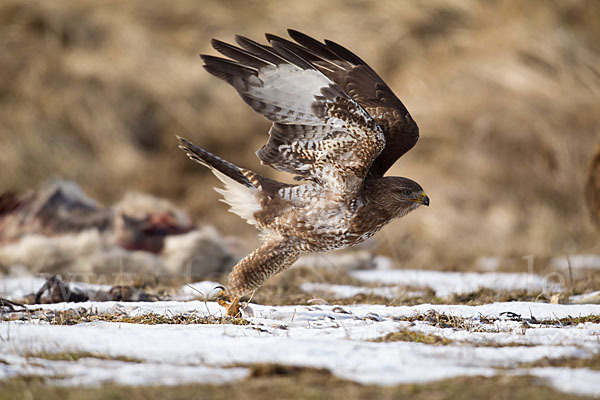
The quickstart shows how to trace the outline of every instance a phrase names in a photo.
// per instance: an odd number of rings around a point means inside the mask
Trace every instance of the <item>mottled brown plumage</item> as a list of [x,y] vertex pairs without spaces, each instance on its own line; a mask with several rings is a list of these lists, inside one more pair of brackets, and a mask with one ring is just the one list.
[[279,170],[294,174],[301,183],[294,185],[274,181],[221,159],[180,137],[180,146],[193,159],[209,167],[225,185],[225,189],[218,189],[232,210],[262,231],[263,245],[237,264],[230,275],[227,293],[237,298],[258,288],[271,276],[292,265],[302,253],[334,250],[357,244],[372,236],[391,220],[405,215],[422,204],[429,205],[429,200],[418,183],[407,178],[383,176],[395,161],[416,144],[419,135],[417,126],[402,103],[385,83],[365,62],[345,48],[331,41],[319,42],[299,32],[290,30],[289,34],[297,43],[267,34],[270,47],[236,35],[238,47],[216,40],[212,41],[213,47],[229,59],[203,55],[205,70],[231,84],[247,104],[273,122],[268,141],[257,153],[261,162]]

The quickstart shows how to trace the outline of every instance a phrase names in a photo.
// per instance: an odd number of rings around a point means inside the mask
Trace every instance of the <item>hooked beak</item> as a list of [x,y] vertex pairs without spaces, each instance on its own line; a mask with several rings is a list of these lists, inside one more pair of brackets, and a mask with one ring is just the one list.
[[430,200],[428,196],[423,192],[421,192],[421,196],[419,198],[411,199],[411,201],[422,204],[422,205],[429,206],[430,202]]
[[417,201],[420,203],[425,206],[429,206],[430,202],[430,200],[428,196],[423,192],[421,192],[421,196]]

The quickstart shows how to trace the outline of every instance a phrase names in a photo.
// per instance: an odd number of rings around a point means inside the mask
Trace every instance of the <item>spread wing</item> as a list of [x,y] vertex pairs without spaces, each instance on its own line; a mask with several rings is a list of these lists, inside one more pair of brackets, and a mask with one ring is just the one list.
[[345,48],[333,42],[326,40],[322,43],[298,31],[288,30],[289,35],[298,43],[283,42],[291,51],[308,61],[339,86],[364,108],[375,121],[384,131],[386,143],[385,148],[372,165],[369,174],[375,177],[381,177],[393,165],[395,161],[408,151],[417,143],[419,136],[418,127],[403,104],[394,94],[387,84],[380,78],[376,72],[357,56]]
[[256,153],[261,161],[277,169],[295,174],[301,179],[311,180],[340,195],[359,190],[373,162],[385,148],[385,139],[382,129],[356,100],[312,63],[301,56],[280,39],[271,35],[266,35],[272,46],[262,45],[241,36],[235,36],[238,47],[216,40],[211,41],[214,48],[230,59],[201,55],[207,71],[231,84],[247,104],[273,122],[268,142]]

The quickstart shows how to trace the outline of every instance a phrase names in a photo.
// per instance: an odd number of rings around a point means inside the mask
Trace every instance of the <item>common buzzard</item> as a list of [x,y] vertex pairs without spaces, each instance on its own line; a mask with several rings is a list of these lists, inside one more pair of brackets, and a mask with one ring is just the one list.
[[415,145],[419,136],[418,127],[405,107],[388,86],[363,60],[345,48],[328,40],[321,42],[295,30],[288,30],[294,42],[269,34],[265,35],[270,45],[263,45],[242,36],[235,36],[236,46],[214,39],[210,43],[220,53],[229,58],[201,55],[207,71],[232,85],[247,104],[272,122],[267,143],[256,153],[261,162],[279,170],[294,174],[298,184],[281,183],[230,163],[196,146],[183,138],[179,138],[180,146],[190,158],[208,167],[224,183],[224,188],[217,189],[233,212],[261,230],[263,245],[235,265],[230,275],[226,294],[232,301],[227,311],[229,316],[237,313],[239,298],[256,290],[271,276],[291,266],[302,253],[326,251],[348,247],[368,239],[394,218],[401,217],[421,205],[429,205],[429,200],[418,183],[403,177],[383,177],[395,161]]

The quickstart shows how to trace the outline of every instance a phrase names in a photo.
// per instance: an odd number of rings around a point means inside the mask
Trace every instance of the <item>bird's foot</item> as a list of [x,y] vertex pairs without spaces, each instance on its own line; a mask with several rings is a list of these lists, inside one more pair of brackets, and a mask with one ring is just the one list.
[[226,294],[225,288],[219,287],[221,291],[217,296],[217,301],[219,305],[226,308],[226,312],[225,316],[233,317],[234,318],[241,317],[241,311],[240,300],[241,296],[235,296],[231,297]]

